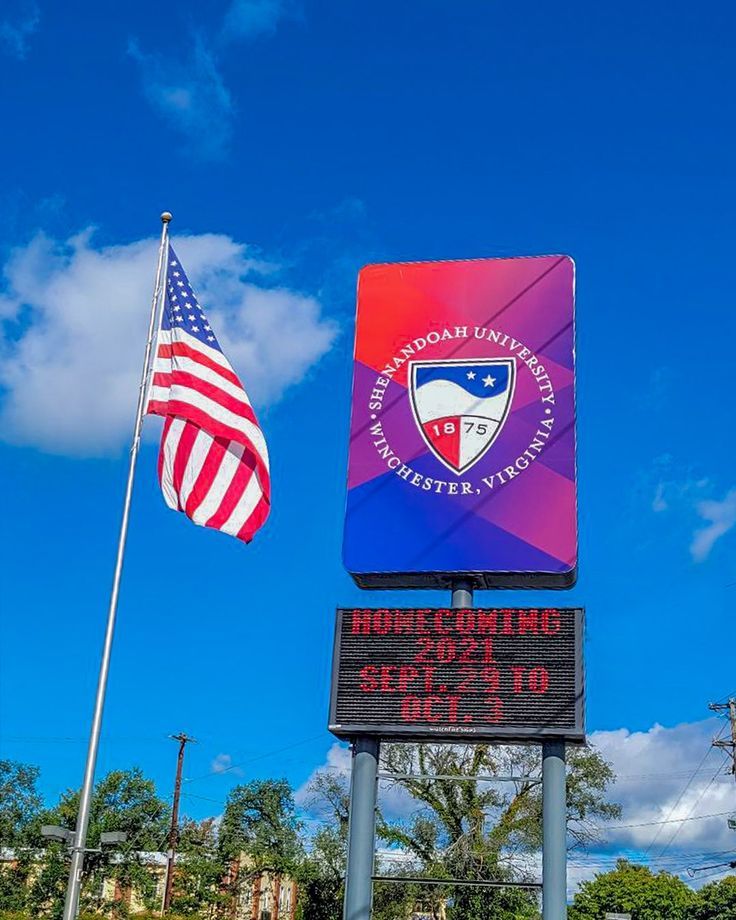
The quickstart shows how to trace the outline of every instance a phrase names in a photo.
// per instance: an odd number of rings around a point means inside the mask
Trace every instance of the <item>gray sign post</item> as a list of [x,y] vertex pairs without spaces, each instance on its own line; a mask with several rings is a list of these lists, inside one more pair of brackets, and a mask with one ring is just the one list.
[[357,738],[353,744],[347,862],[344,904],[344,920],[371,920],[375,839],[375,818],[380,744],[378,738],[363,736]]
[[563,740],[544,741],[542,754],[543,806],[543,920],[564,920],[567,916],[566,868],[566,833],[567,827],[565,744]]

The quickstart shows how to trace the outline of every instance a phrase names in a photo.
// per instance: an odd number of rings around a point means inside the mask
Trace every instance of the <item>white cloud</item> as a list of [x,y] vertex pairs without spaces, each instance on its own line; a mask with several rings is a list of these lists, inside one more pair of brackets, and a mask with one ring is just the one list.
[[179,148],[186,154],[194,154],[205,159],[220,159],[226,155],[231,138],[235,109],[232,96],[223,79],[219,61],[234,42],[249,40],[272,33],[287,11],[285,0],[232,0],[215,35],[209,37],[200,30],[183,46],[191,46],[191,58],[163,53],[143,51],[135,39],[129,41],[128,52],[138,65],[144,94],[153,108],[160,112],[185,139]]
[[295,800],[298,805],[309,808],[313,806],[310,786],[319,772],[328,771],[342,777],[349,778],[352,758],[350,746],[336,741],[330,747],[326,756],[325,762],[314,769],[308,778],[295,792]]
[[652,510],[656,513],[660,513],[668,509],[669,505],[665,495],[665,485],[662,481],[657,484],[655,495],[652,501]]
[[[672,476],[672,456],[665,455],[657,459],[658,474],[655,484],[651,507],[655,513],[674,512],[687,515],[687,521],[681,520],[682,531],[690,536],[690,556],[698,564],[707,558],[716,542],[736,526],[736,488],[731,488],[721,500],[704,497],[713,493],[715,482],[707,477],[688,475]],[[707,524],[691,531],[693,514]]]
[[194,152],[205,159],[219,159],[226,153],[230,138],[234,111],[231,95],[224,83],[214,54],[199,35],[191,43],[191,59],[184,59],[143,52],[136,41],[129,42],[128,52],[137,63],[145,96],[153,107],[166,117],[170,124],[184,136],[183,152]]
[[[80,456],[102,455],[118,450],[129,439],[143,355],[157,247],[155,239],[108,247],[96,247],[90,230],[69,240],[61,242],[40,234],[26,246],[15,250],[5,266],[6,292],[0,299],[0,317],[6,317],[6,334],[0,342],[0,385],[5,391],[0,410],[1,437],[12,443],[35,446],[52,453]],[[317,299],[278,284],[278,269],[255,260],[247,247],[221,234],[178,237],[174,244],[200,300],[210,314],[221,345],[244,384],[258,412],[278,400],[288,386],[296,384],[329,349],[337,334],[335,325],[323,316]]]
[[[328,750],[325,762],[314,770],[309,777],[295,793],[295,800],[301,806],[311,810],[322,817],[319,804],[313,801],[310,786],[318,773],[326,770],[349,781],[352,757],[351,750],[347,744],[336,742]],[[420,807],[415,799],[396,781],[383,778],[379,780],[379,792],[381,807],[385,813],[393,818],[404,818],[416,812]]]
[[229,773],[233,775],[242,776],[243,772],[240,768],[233,764],[231,755],[224,753],[219,753],[212,761],[210,766],[212,773],[218,774]]
[[37,31],[40,20],[40,11],[37,3],[32,0],[21,3],[16,15],[0,20],[0,42],[10,54],[20,60],[25,59],[28,49],[28,39]]
[[[711,747],[711,742],[723,723],[714,718],[667,728],[656,724],[646,732],[631,732],[626,729],[593,733],[591,741],[613,765],[618,778],[610,796],[623,805],[623,815],[620,822],[612,822],[605,831],[606,840],[618,849],[626,848],[648,853],[648,857],[656,859],[662,853],[696,849],[717,850],[733,845],[733,832],[728,829],[723,813],[734,807],[733,779],[725,774],[723,752]],[[709,819],[704,815],[719,815]]]
[[222,36],[225,41],[254,38],[262,34],[267,34],[274,31],[279,21],[284,15],[286,11],[284,2],[280,0],[233,0],[225,15],[222,31]]
[[690,548],[691,555],[697,563],[706,559],[717,540],[730,531],[736,524],[736,489],[731,489],[721,501],[713,500],[700,501],[696,506],[697,513],[704,520],[710,522],[705,526],[695,531]]

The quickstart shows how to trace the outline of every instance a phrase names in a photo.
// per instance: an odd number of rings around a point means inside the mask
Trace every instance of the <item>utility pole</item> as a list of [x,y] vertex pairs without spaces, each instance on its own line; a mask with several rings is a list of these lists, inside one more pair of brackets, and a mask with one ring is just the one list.
[[196,743],[196,739],[188,736],[183,732],[169,737],[179,742],[179,747],[176,772],[169,839],[169,845],[164,890],[161,913],[162,917],[168,910],[170,905],[173,883],[174,863],[178,834],[178,825],[179,805],[184,755],[186,744],[192,742]]
[[708,708],[712,711],[717,712],[728,711],[730,723],[731,736],[730,740],[714,740],[712,744],[716,747],[729,751],[731,757],[732,763],[730,771],[736,780],[736,699],[730,698],[727,703],[711,703]]

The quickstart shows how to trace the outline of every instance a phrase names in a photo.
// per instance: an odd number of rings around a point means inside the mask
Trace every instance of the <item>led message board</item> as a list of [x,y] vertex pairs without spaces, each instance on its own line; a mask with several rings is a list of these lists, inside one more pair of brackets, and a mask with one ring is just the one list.
[[583,610],[577,608],[367,609],[338,609],[334,654],[329,730],[342,739],[374,734],[383,738],[447,741],[531,741],[558,738],[581,743],[585,738],[582,651]]
[[347,501],[343,549],[343,563],[361,588],[446,587],[453,576],[470,575],[479,587],[568,587],[575,582],[577,559],[574,374],[574,264],[567,256],[538,257],[448,262],[367,265],[359,275]]

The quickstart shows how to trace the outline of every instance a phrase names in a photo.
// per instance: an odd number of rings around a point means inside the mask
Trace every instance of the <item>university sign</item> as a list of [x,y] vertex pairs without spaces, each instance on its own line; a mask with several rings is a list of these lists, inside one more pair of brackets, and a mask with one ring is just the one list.
[[[542,745],[543,920],[563,920],[566,915],[566,744],[585,742],[581,608],[473,608],[473,591],[485,588],[570,588],[577,576],[577,528],[575,442],[574,264],[568,256],[556,256],[369,265],[359,273],[343,563],[360,588],[450,588],[451,605],[439,608],[356,608],[338,609],[328,729],[339,738],[352,742],[353,759],[344,918],[348,920],[371,917],[376,801],[380,745],[383,740],[444,743],[536,743]],[[442,878],[442,884],[503,886],[506,882]],[[488,777],[416,775],[429,780],[468,782]],[[422,883],[428,879],[407,877],[400,881]]]
[[441,587],[465,573],[481,586],[568,587],[574,583],[577,563],[574,404],[574,265],[566,255],[529,258],[379,265],[363,268],[359,280],[344,556],[345,566],[361,587]]

